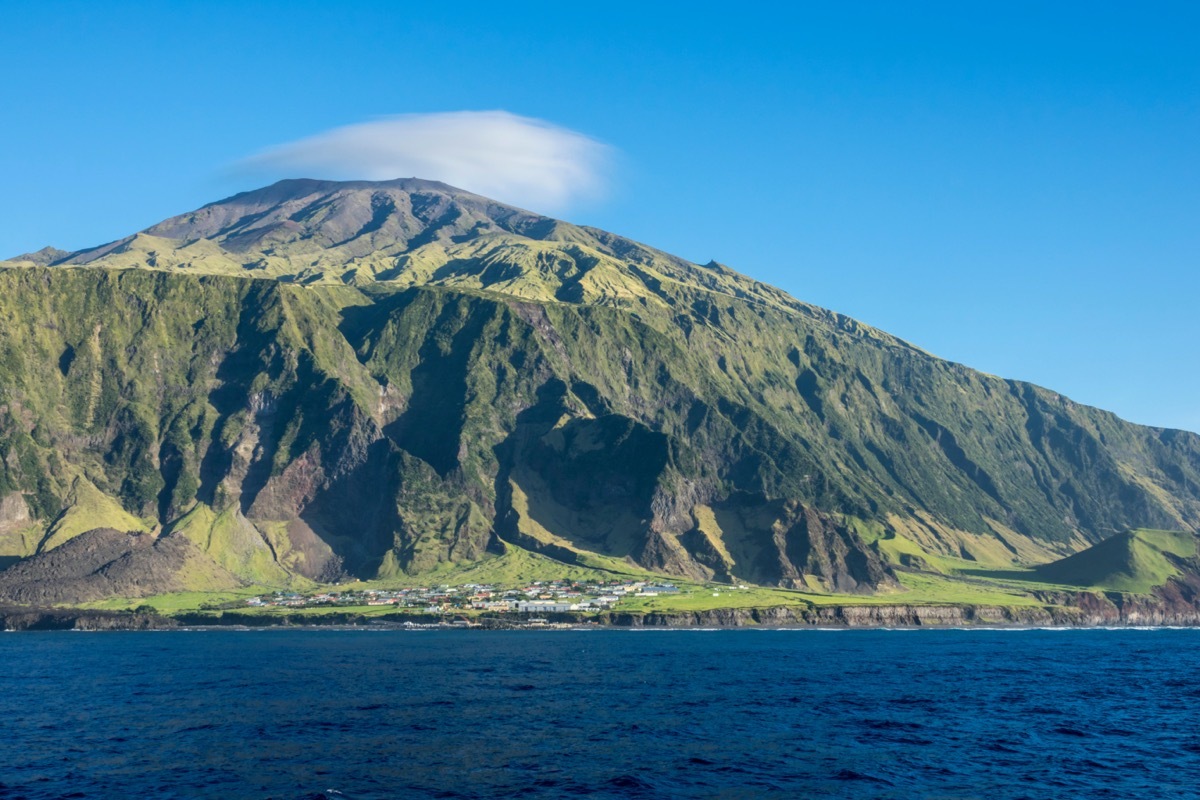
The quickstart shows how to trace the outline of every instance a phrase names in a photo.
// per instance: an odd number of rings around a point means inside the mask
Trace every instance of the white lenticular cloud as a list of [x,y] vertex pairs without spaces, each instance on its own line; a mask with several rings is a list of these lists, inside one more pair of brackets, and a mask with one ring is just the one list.
[[244,161],[239,166],[246,171],[274,173],[281,177],[378,180],[414,177],[441,181],[485,196],[542,211],[562,210],[575,201],[598,196],[604,190],[606,174],[613,152],[609,146],[580,133],[547,122],[502,111],[462,112],[399,115],[342,127],[274,147]]

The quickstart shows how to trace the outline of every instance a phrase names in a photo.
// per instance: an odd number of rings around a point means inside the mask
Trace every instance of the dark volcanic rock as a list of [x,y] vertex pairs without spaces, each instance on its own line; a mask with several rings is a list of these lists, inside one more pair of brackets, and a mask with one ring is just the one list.
[[1076,596],[1077,607],[1054,605],[1043,606],[896,605],[788,607],[741,609],[720,609],[692,612],[654,612],[648,613],[612,612],[602,615],[601,623],[621,627],[737,627],[756,626],[873,628],[958,627],[978,626],[1009,627],[1200,626],[1200,606],[1177,605],[1152,598],[1129,598],[1115,603],[1089,594],[1091,600]]
[[187,540],[180,537],[157,538],[148,534],[131,534],[108,529],[97,529],[83,534],[50,551],[19,561],[0,573],[0,599],[14,603],[33,605],[76,604],[115,596],[135,598],[189,589],[179,576],[193,564],[211,573],[216,580],[225,579],[225,586],[210,584],[211,588],[226,588],[237,583],[229,575],[223,575]]
[[8,608],[0,606],[0,630],[12,631],[66,630],[104,631],[109,630],[164,630],[178,627],[178,623],[173,619],[155,614],[114,612],[68,609],[23,608],[18,607]]

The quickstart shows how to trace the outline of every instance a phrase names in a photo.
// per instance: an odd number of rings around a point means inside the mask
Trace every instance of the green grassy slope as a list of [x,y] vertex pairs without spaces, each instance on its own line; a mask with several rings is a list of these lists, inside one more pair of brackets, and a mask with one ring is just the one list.
[[1055,562],[1038,567],[1034,572],[1037,577],[1048,582],[1113,591],[1144,593],[1163,585],[1171,578],[1181,574],[1181,560],[1192,559],[1197,555],[1197,535],[1190,533],[1140,529],[1117,535],[1085,550]]
[[142,526],[185,538],[244,582],[398,578],[457,570],[498,554],[507,542],[573,565],[646,569],[696,580],[741,580],[809,590],[859,592],[896,590],[895,568],[950,574],[963,563],[1001,568],[1045,562],[1101,540],[1114,528],[1200,528],[1200,436],[1140,427],[1034,386],[999,379],[938,359],[854,320],[804,304],[717,264],[694,265],[604,232],[549,220],[429,183],[349,184],[285,182],[170,220],[133,239],[68,257],[61,265],[0,268],[0,498],[18,496],[45,532],[73,507],[71,489],[82,478],[107,500],[106,527]]
[[44,552],[61,545],[85,532],[99,528],[109,528],[125,532],[146,532],[149,528],[145,521],[134,516],[121,507],[117,500],[103,494],[85,478],[76,478],[64,499],[66,507],[51,523],[38,547],[39,551]]

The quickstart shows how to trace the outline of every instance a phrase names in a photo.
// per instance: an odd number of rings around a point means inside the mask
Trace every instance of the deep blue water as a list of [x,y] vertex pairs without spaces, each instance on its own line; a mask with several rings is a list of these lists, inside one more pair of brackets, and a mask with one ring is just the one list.
[[304,798],[339,792],[349,798],[692,798],[1173,798],[1200,798],[1200,631],[720,631],[440,632],[303,630],[136,633],[20,633],[0,635],[0,797]]

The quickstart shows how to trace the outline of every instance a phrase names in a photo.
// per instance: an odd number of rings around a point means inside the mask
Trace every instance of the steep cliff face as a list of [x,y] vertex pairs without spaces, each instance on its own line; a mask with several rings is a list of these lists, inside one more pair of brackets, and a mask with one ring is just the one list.
[[512,544],[581,564],[609,558],[674,575],[859,593],[895,584],[877,539],[902,535],[930,553],[994,562],[1045,562],[1128,528],[1200,528],[1200,436],[1136,426],[1034,386],[994,378],[936,358],[866,325],[805,304],[716,264],[697,266],[613,235],[540,217],[430,182],[335,184],[295,180],[223,201],[103,248],[0,268],[0,559],[42,558],[90,529],[109,528],[187,542],[234,580],[276,583],[420,573],[447,561],[475,561]]

